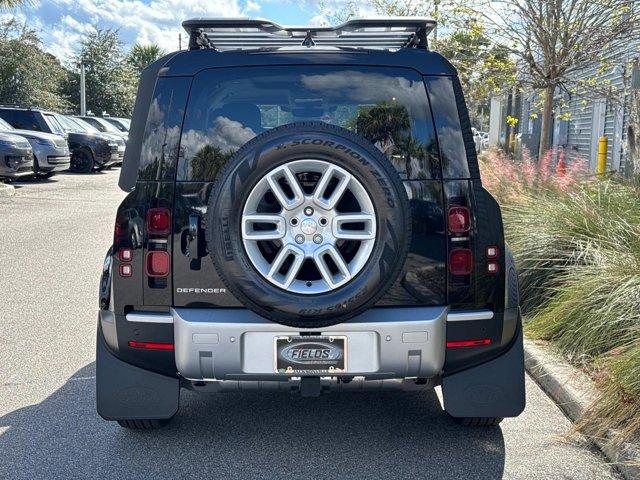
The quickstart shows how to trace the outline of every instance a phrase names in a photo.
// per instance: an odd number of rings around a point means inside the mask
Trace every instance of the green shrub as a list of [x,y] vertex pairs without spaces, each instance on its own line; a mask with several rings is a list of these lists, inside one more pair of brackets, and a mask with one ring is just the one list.
[[[483,158],[483,178],[491,178],[488,188],[495,193],[502,207],[506,238],[515,255],[520,279],[522,305],[526,320],[525,330],[529,336],[549,340],[559,347],[571,361],[591,370],[600,387],[601,395],[577,426],[584,433],[600,436],[610,428],[619,429],[619,441],[640,434],[640,187],[612,178],[600,180],[583,176],[575,181],[558,181],[553,174],[544,173],[520,175],[484,174],[498,163],[498,170],[504,169],[505,158],[490,154]],[[515,172],[531,170],[531,165],[520,166],[511,160]]]

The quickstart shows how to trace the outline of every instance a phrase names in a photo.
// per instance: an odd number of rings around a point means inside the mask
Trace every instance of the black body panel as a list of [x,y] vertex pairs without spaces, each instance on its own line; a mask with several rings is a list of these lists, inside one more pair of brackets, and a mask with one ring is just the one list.
[[454,417],[464,418],[483,417],[516,417],[524,410],[526,404],[523,339],[521,326],[516,337],[506,352],[492,360],[452,375],[445,375],[442,380],[442,391],[444,407],[447,412]]
[[179,381],[176,377],[169,377],[140,368],[125,362],[116,357],[109,351],[100,328],[98,327],[96,361],[96,396],[97,410],[101,417],[107,420],[139,419],[167,419],[173,417],[179,408],[179,394],[180,390]]

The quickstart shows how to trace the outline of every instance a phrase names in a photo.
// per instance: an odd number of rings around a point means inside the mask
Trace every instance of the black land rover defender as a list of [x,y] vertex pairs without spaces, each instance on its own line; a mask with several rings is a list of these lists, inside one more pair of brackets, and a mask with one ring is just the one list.
[[522,412],[525,403],[522,332],[515,266],[504,240],[500,208],[482,185],[467,111],[455,69],[441,56],[427,49],[427,35],[435,22],[415,17],[380,20],[353,20],[334,28],[285,28],[264,20],[232,19],[195,19],[183,23],[190,36],[190,49],[165,56],[143,71],[119,184],[128,194],[117,211],[113,245],[106,257],[101,281],[97,347],[97,408],[100,415],[130,428],[155,428],[163,425],[177,413],[181,387],[205,392],[253,388],[296,390],[309,397],[328,390],[441,388],[446,412],[465,425],[492,425]]

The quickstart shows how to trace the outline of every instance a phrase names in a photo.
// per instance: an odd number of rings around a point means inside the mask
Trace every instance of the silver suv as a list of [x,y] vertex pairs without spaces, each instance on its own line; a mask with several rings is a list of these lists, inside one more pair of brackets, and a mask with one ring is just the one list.
[[28,130],[16,129],[0,117],[0,132],[18,135],[25,138],[28,142],[33,150],[33,173],[41,177],[50,177],[55,172],[68,169],[70,165],[70,151],[66,139],[62,136],[43,132]]
[[33,151],[28,141],[20,136],[6,133],[0,133],[0,178],[16,178],[33,174]]

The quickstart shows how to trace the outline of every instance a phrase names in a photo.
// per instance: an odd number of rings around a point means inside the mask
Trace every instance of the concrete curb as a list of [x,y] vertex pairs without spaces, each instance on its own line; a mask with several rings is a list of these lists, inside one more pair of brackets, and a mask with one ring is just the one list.
[[[525,367],[528,373],[547,394],[565,413],[574,422],[580,419],[588,407],[597,397],[597,391],[593,382],[587,375],[573,367],[560,355],[544,345],[525,339],[524,343]],[[605,438],[592,440],[611,463],[615,465],[627,480],[635,480],[640,478],[640,446],[627,443],[617,445],[612,442],[613,434],[607,434]]]
[[0,198],[3,198],[13,196],[15,193],[15,188],[12,186],[7,184],[1,183],[0,184]]

